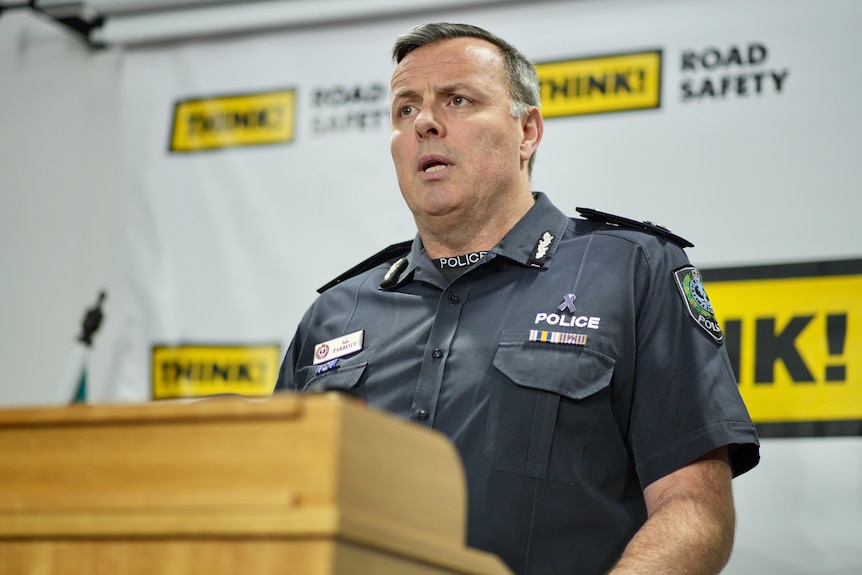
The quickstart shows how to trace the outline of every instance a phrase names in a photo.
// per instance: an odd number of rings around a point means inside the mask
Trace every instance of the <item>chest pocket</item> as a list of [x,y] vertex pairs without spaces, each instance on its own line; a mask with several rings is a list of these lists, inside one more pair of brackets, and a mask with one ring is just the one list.
[[492,365],[504,376],[496,379],[491,393],[485,443],[485,455],[496,469],[565,484],[576,484],[584,474],[583,459],[584,448],[600,417],[610,417],[609,388],[615,364],[613,359],[586,347],[526,341],[528,333],[507,331],[495,354]]
[[336,391],[349,392],[355,388],[359,383],[361,378],[367,367],[367,362],[360,362],[360,363],[349,365],[340,365],[336,368],[325,371],[319,374],[315,374],[310,377],[302,389],[303,392],[327,391]]

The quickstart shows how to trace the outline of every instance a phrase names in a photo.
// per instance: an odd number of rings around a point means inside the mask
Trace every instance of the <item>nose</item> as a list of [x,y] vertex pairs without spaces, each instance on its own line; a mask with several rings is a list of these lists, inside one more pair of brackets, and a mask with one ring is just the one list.
[[433,136],[442,137],[445,132],[439,117],[433,106],[424,106],[415,117],[414,125],[418,140]]

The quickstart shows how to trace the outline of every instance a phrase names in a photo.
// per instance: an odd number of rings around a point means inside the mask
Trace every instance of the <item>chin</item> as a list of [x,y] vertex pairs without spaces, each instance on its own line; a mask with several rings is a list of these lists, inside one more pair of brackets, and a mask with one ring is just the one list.
[[463,194],[446,189],[440,188],[426,189],[412,196],[412,201],[407,202],[413,212],[430,216],[443,216],[456,211],[464,205],[464,198]]

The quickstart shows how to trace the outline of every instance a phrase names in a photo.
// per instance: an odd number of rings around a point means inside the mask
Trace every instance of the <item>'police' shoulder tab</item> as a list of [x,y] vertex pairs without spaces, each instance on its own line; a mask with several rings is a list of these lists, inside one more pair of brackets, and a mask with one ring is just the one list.
[[412,240],[391,245],[349,269],[323,286],[317,289],[317,293],[322,293],[340,283],[352,277],[369,270],[385,262],[409,253],[412,245]]
[[684,248],[689,247],[694,247],[694,244],[682,237],[672,233],[669,229],[661,225],[646,221],[641,222],[627,218],[603,212],[588,208],[577,207],[576,209],[579,214],[588,220],[597,221],[617,226],[642,230],[661,236]]

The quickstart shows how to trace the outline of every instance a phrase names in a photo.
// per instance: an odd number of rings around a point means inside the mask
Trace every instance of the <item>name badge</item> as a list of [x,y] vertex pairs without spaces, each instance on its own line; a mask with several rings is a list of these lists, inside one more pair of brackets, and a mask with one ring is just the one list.
[[314,349],[314,359],[313,364],[316,365],[360,351],[363,347],[364,329],[359,331],[317,344]]

